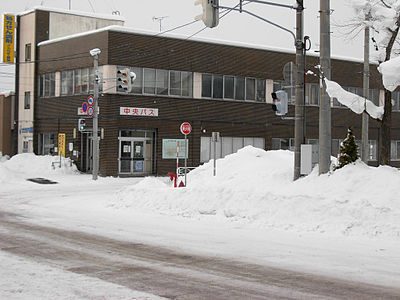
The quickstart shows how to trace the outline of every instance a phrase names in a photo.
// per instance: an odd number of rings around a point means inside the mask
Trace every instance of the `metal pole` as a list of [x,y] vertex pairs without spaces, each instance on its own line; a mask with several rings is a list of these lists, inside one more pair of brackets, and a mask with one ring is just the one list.
[[71,0],[69,0],[69,10],[71,10]]
[[92,179],[97,181],[99,166],[99,150],[98,127],[98,110],[99,88],[99,74],[98,63],[100,51],[98,53],[93,54],[94,60],[95,79],[94,86],[94,105],[93,128],[93,166]]
[[216,176],[216,139],[215,137],[213,141],[214,145],[214,157],[213,168],[214,166],[213,171],[213,176]]
[[[319,174],[323,174],[329,172],[331,160],[330,161],[331,151],[331,100],[325,89],[321,83],[320,90],[320,98],[319,121]],[[330,0],[320,0],[320,60],[321,70],[327,79],[331,78],[330,46]]]
[[[369,40],[370,36],[369,31],[369,27],[366,25],[364,33],[364,59],[363,82],[363,94],[364,98],[369,99]],[[369,118],[368,114],[364,111],[362,115],[362,141],[361,158],[364,163],[368,163],[369,150],[368,145]],[[366,16],[366,20],[368,20],[368,16]]]
[[185,183],[185,188],[187,185],[187,175],[186,177],[187,169],[187,156],[188,152],[187,143],[187,134],[185,134],[185,159],[184,163],[185,167],[185,179],[184,177]]
[[298,6],[296,10],[296,65],[297,69],[296,80],[296,88],[295,95],[296,93],[295,112],[295,140],[294,173],[294,180],[297,180],[300,176],[300,154],[301,144],[304,139],[303,121],[304,117],[303,112],[304,114],[304,58],[303,51],[304,47],[303,40],[303,11],[304,9],[303,4],[303,0],[297,0]]

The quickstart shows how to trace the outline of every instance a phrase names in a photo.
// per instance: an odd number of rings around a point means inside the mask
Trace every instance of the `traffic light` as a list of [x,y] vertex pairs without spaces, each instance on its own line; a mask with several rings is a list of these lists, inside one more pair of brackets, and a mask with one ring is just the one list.
[[203,13],[202,14],[195,17],[196,20],[202,20],[207,27],[211,28],[216,27],[219,23],[219,0],[196,0],[194,5],[197,5],[201,4],[203,9]]
[[125,69],[118,70],[117,73],[118,89],[123,90],[123,91],[128,93],[131,92],[132,88],[132,79],[136,78],[136,74],[134,77],[133,74],[135,73],[130,72],[130,70],[129,68],[125,68]]
[[81,132],[85,131],[86,127],[86,120],[82,118],[81,117],[78,121],[78,130]]
[[272,108],[277,116],[283,116],[287,114],[288,110],[288,97],[287,92],[281,90],[271,93],[272,98],[273,100],[273,104]]

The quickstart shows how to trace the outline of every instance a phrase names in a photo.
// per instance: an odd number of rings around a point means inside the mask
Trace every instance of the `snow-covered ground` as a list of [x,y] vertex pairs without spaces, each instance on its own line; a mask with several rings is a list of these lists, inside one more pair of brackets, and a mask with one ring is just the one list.
[[[400,171],[390,167],[369,167],[360,162],[340,169],[330,174],[319,176],[315,173],[292,183],[293,154],[288,151],[264,151],[249,146],[235,153],[217,161],[217,177],[212,176],[212,161],[188,173],[188,187],[174,189],[167,178],[101,178],[97,181],[92,181],[91,176],[81,174],[64,159],[62,168],[52,169],[51,162],[60,158],[28,154],[18,155],[9,160],[0,159],[0,210],[21,214],[29,222],[67,229],[78,230],[131,241],[153,244],[198,254],[218,256],[295,270],[396,287],[400,286],[400,205],[399,197]],[[9,264],[3,264],[10,272],[5,271],[0,274],[10,282],[19,278],[20,263],[33,270],[40,268],[45,276],[49,267],[36,265],[11,256]],[[40,185],[25,180],[33,177],[42,177],[59,182],[53,185]],[[4,286],[0,286],[0,296],[6,296]],[[5,261],[7,254],[0,251],[0,259]],[[92,281],[93,286],[99,283]]]

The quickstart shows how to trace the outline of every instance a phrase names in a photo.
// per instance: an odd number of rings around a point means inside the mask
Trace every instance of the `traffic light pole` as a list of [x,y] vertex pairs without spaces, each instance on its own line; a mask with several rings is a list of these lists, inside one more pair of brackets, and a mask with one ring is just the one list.
[[304,8],[303,4],[303,0],[297,0],[296,17],[296,64],[297,70],[296,83],[295,94],[296,98],[295,107],[295,135],[294,176],[294,180],[297,180],[300,176],[301,152],[301,144],[305,142],[304,139],[304,105],[304,69],[305,57],[304,53],[305,45],[303,42],[304,37],[303,28]]
[[93,156],[92,160],[93,162],[92,179],[96,181],[98,177],[99,165],[99,148],[98,125],[98,110],[99,88],[99,67],[98,69],[99,54],[102,52],[97,48],[90,51],[90,54],[93,56],[94,60],[95,82],[94,83],[94,101],[93,105],[94,109],[93,122],[93,130],[92,134],[93,144]]
[[[294,171],[294,181],[300,177],[300,169],[301,159],[300,154],[301,144],[305,142],[305,118],[304,87],[305,59],[306,49],[304,37],[303,27],[304,9],[303,0],[296,0],[296,5],[294,6],[281,4],[267,1],[255,0],[250,0],[247,2],[251,2],[270,5],[283,7],[292,9],[296,9],[296,35],[290,30],[280,25],[259,16],[253,13],[243,9],[243,0],[239,0],[239,4],[234,7],[227,7],[210,4],[214,9],[224,9],[242,12],[250,15],[266,22],[291,34],[294,40],[296,49],[296,64],[297,68],[296,85],[295,121],[295,148]],[[218,23],[216,22],[207,22],[203,20],[206,26],[211,28],[212,26],[208,25],[208,23]],[[197,0],[196,3],[199,4],[204,2]]]

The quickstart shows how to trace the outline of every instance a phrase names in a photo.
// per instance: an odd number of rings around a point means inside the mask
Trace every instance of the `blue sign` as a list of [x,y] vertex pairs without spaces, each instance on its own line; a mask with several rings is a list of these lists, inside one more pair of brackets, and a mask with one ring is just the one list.
[[84,113],[85,112],[86,113],[88,109],[88,105],[85,101],[82,105],[82,109]]
[[29,127],[31,128],[23,128],[19,130],[20,135],[22,133],[33,133],[33,127]]

